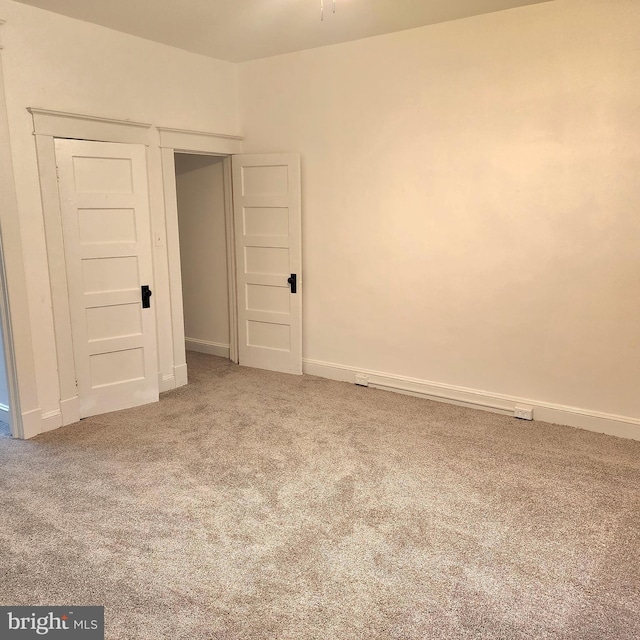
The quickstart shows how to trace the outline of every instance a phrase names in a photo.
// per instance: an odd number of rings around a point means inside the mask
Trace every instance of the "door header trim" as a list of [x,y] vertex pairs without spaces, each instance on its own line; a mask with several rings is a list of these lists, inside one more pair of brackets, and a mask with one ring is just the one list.
[[35,135],[109,142],[119,142],[149,146],[151,142],[150,135],[152,124],[88,115],[57,111],[32,107],[28,107],[27,111],[32,115]]
[[173,128],[167,127],[156,127],[160,136],[160,147],[172,149],[176,152],[201,153],[224,155],[237,154],[242,152],[242,136]]

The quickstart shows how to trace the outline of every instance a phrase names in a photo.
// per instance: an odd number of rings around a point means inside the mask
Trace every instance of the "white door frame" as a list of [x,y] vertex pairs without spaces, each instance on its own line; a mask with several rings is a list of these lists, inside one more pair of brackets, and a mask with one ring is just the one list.
[[[27,288],[20,227],[20,221],[15,186],[8,116],[6,104],[2,55],[2,27],[6,22],[0,18],[0,191],[3,195],[3,202],[0,208],[0,321],[3,327],[6,374],[8,389],[11,435],[15,438],[25,438],[40,431],[41,413],[38,402]],[[20,368],[18,373],[17,362]]]
[[217,156],[223,157],[226,242],[227,251],[230,346],[230,359],[234,362],[238,363],[237,295],[235,272],[235,243],[233,217],[231,171],[231,155],[242,153],[242,137],[162,127],[158,127],[160,138],[164,192],[172,324],[173,348],[173,355],[175,374],[175,387],[187,383],[187,376],[182,289],[175,166],[175,153]]
[[65,424],[76,422],[80,419],[73,348],[60,204],[58,190],[54,138],[67,138],[94,141],[150,145],[150,124],[39,109],[28,108],[33,118],[43,210],[52,301],[59,383],[60,412],[48,422],[43,419],[42,431],[53,429]]
[[7,385],[9,408],[9,424],[12,437],[17,438],[24,438],[21,414],[18,381],[16,367],[16,360],[13,341],[13,331],[11,322],[3,246],[0,241],[0,322],[2,326],[2,332],[4,359],[0,366],[4,366]]

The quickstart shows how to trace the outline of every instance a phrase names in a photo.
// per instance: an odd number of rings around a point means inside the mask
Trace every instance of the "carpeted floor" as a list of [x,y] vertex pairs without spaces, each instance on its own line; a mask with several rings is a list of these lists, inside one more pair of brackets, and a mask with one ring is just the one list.
[[512,639],[630,640],[640,638],[640,442],[507,417],[307,376],[298,377],[237,367],[219,358],[190,353],[190,385],[165,395],[157,405],[96,417],[25,442],[0,438],[0,604],[105,604],[108,639],[285,639],[289,640]]

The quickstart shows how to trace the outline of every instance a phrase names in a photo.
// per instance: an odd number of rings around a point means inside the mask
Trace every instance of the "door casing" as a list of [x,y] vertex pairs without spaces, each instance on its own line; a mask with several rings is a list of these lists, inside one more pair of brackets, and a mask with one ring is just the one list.
[[[47,257],[51,292],[56,354],[58,368],[59,410],[44,413],[39,433],[79,421],[80,417],[76,380],[65,257],[55,155],[55,138],[63,138],[103,142],[142,144],[147,148],[147,167],[150,189],[150,201],[153,181],[158,178],[154,174],[154,164],[149,150],[153,145],[152,124],[29,108],[33,118],[47,252]],[[154,262],[154,281],[158,282],[157,266]],[[37,433],[25,433],[23,437],[31,437]],[[151,225],[154,232],[154,221],[152,216]]]
[[[175,386],[186,384],[187,376],[180,256],[175,168],[175,153],[208,155],[223,157],[225,213],[227,259],[230,341],[230,359],[234,362],[238,362],[237,313],[237,291],[235,277],[235,241],[233,219],[231,171],[231,155],[242,153],[242,137],[233,136],[159,127],[164,195],[170,294],[171,300],[172,342]],[[161,379],[160,390],[166,390]]]
[[[225,155],[213,153],[199,153],[195,154],[182,151],[175,151],[172,158],[163,158],[163,164],[166,160],[168,168],[173,161],[173,175],[175,180],[175,154],[188,155],[195,155],[222,158],[223,178],[222,190],[223,192],[225,228],[225,248],[227,268],[227,289],[228,293],[227,302],[229,318],[229,359],[236,364],[239,360],[237,312],[237,285],[235,275],[235,235],[233,217],[232,188],[232,155]],[[180,291],[182,287],[182,276],[179,255],[177,262],[170,262],[170,273],[174,276],[180,273]],[[184,311],[182,307],[180,319],[184,330]],[[180,304],[183,308],[183,299],[180,295]],[[176,209],[176,221],[180,213]],[[179,245],[179,234],[175,236]],[[180,344],[175,346],[180,352]],[[177,207],[177,193],[175,199]]]

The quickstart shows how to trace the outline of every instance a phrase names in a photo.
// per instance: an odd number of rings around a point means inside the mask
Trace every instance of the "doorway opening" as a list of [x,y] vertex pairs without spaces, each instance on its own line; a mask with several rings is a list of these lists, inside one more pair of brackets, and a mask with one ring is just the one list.
[[225,182],[225,156],[174,153],[175,171],[185,338],[185,349],[231,359],[232,334],[229,295],[229,259],[227,245]]
[[13,437],[18,438],[23,437],[23,423],[21,417],[14,346],[13,348],[13,336],[7,291],[3,249],[0,241],[0,439]]
[[9,437],[12,435],[11,430],[11,420],[10,415],[8,378],[7,374],[5,352],[5,338],[1,323],[0,324],[0,439],[4,437]]

